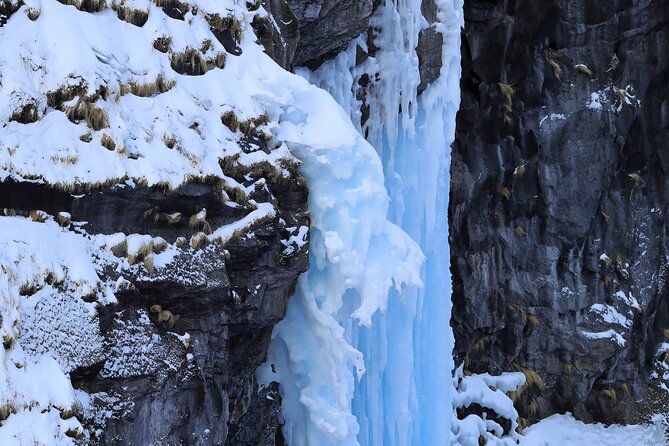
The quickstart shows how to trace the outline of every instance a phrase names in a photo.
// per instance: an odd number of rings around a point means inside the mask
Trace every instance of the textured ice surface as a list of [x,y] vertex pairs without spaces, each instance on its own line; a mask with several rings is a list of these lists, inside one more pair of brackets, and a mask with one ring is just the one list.
[[[372,20],[379,31],[374,43],[380,50],[360,66],[355,66],[356,46],[366,47],[364,36],[351,44],[350,49],[315,72],[299,71],[309,81],[327,90],[349,112],[352,122],[360,123],[360,105],[356,97],[359,77],[365,73],[381,75],[368,90],[367,100],[370,107],[370,117],[363,130],[380,156],[383,166],[385,187],[391,199],[387,217],[407,232],[420,246],[427,259],[420,273],[421,286],[390,290],[387,304],[371,317],[371,324],[359,324],[347,316],[356,305],[357,295],[352,289],[346,292],[337,330],[363,356],[366,373],[355,382],[351,409],[360,430],[357,440],[349,439],[321,444],[402,445],[444,445],[449,443],[453,388],[451,380],[453,338],[448,322],[451,308],[447,218],[450,156],[450,145],[454,136],[455,115],[459,106],[460,54],[460,30],[463,22],[462,1],[439,1],[440,23],[438,28],[444,35],[442,77],[417,99],[417,88],[420,82],[416,49],[419,31],[427,24],[421,14],[421,1],[398,2],[385,1]],[[283,412],[290,425],[297,414]],[[301,289],[309,293],[311,284],[303,281]],[[328,287],[338,286],[336,277],[331,277]],[[385,268],[380,271],[370,270],[369,275],[385,273]]]
[[[357,445],[358,424],[350,409],[355,381],[366,370],[362,355],[351,345],[345,326],[358,323],[369,324],[373,314],[386,306],[388,289],[420,285],[419,268],[423,258],[417,246],[396,226],[387,221],[388,199],[383,183],[382,167],[376,152],[354,129],[348,117],[340,107],[332,103],[329,94],[322,92],[298,102],[303,112],[287,109],[287,119],[278,135],[289,144],[294,155],[302,161],[302,169],[310,188],[309,208],[312,216],[312,227],[310,251],[311,269],[301,277],[296,294],[290,302],[286,318],[275,327],[266,367],[260,371],[261,381],[277,380],[281,385],[285,437],[289,445]],[[310,130],[303,125],[310,121],[315,124]],[[299,136],[303,142],[289,143]]]

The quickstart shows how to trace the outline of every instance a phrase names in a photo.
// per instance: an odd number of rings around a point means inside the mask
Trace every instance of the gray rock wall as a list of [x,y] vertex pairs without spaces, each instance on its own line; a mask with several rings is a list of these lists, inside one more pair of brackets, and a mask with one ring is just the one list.
[[350,42],[368,30],[370,18],[381,0],[264,0],[263,5],[275,20],[255,24],[256,32],[269,55],[285,68],[290,69],[294,67],[305,66],[311,69],[316,69],[325,61],[335,57],[348,46]]
[[449,212],[454,296],[453,326],[456,339],[456,356],[469,372],[524,371],[536,381],[515,397],[521,416],[530,422],[567,409],[585,421],[630,422],[663,407],[664,396],[650,376],[653,371],[664,374],[663,356],[657,353],[669,325],[666,279],[669,250],[667,234],[669,147],[669,1],[501,1],[466,0],[463,40],[462,106],[457,118],[457,136],[453,149],[451,202]]

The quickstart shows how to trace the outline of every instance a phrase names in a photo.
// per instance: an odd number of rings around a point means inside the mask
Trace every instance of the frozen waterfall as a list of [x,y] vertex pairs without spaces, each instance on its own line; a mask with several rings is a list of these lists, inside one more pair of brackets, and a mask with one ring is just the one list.
[[[278,380],[282,387],[284,430],[289,446],[366,445],[449,445],[453,394],[452,361],[453,335],[449,324],[451,307],[447,214],[449,183],[450,146],[454,138],[456,112],[459,106],[460,52],[460,30],[463,23],[462,0],[437,0],[439,11],[437,29],[443,36],[441,77],[418,97],[419,77],[417,49],[419,31],[428,25],[421,13],[421,0],[386,0],[373,17],[373,28],[380,30],[373,38],[378,50],[361,65],[355,66],[357,46],[365,50],[366,35],[351,44],[350,49],[315,72],[299,72],[312,83],[328,91],[350,115],[352,123],[360,127],[360,104],[357,99],[358,79],[366,73],[374,80],[366,95],[371,115],[360,131],[377,151],[378,157],[364,141],[357,145],[358,154],[335,149],[297,151],[310,187],[310,208],[313,216],[310,271],[302,277],[285,319],[276,327],[266,367],[259,372],[262,381]],[[407,235],[421,248],[423,257]]]

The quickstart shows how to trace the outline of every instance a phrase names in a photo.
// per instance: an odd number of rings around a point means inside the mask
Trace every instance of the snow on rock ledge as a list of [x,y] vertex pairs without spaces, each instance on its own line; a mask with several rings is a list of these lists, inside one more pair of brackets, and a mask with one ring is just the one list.
[[[0,33],[0,240],[8,249],[2,256],[3,335],[9,340],[3,351],[3,408],[0,436],[8,444],[73,444],[139,444],[192,442],[201,445],[265,441],[259,422],[271,409],[273,385],[258,394],[254,371],[263,357],[272,325],[283,317],[298,274],[306,269],[309,232],[315,233],[315,272],[303,280],[318,289],[335,279],[341,286],[328,292],[296,297],[311,317],[292,334],[289,325],[282,333],[290,349],[296,346],[288,339],[298,334],[311,339],[306,370],[299,353],[276,364],[284,394],[284,414],[306,413],[303,435],[354,437],[356,428],[350,410],[354,373],[364,371],[359,354],[349,347],[337,321],[345,313],[365,323],[385,302],[388,287],[418,284],[419,249],[396,227],[386,222],[387,201],[380,160],[329,95],[277,66],[256,43],[250,23],[267,13],[255,3],[235,1],[69,1],[30,0],[3,4]],[[305,208],[306,192],[303,173],[311,187],[311,225]],[[357,302],[344,308],[343,295],[348,290],[357,290]],[[307,377],[308,386],[293,378]]]
[[21,218],[2,218],[2,236],[0,240],[0,311],[2,324],[0,328],[3,344],[0,354],[0,417],[6,419],[0,428],[0,444],[72,444],[72,440],[64,435],[73,436],[83,430],[78,420],[70,417],[78,410],[78,401],[66,373],[80,366],[88,366],[96,362],[102,354],[103,340],[100,333],[95,305],[84,301],[81,296],[105,297],[106,289],[100,282],[94,268],[90,246],[82,238],[59,227],[55,222],[37,223]]

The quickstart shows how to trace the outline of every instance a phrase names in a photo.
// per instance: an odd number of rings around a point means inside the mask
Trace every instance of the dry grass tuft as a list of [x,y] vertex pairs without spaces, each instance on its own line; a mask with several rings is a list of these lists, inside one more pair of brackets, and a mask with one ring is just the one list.
[[498,86],[502,95],[504,98],[504,103],[502,107],[503,111],[503,119],[506,124],[512,124],[513,122],[511,115],[513,108],[513,97],[516,92],[515,88],[510,84],[502,83],[498,83]]
[[149,256],[145,257],[143,262],[145,267],[150,275],[153,275],[155,270],[154,267],[154,259],[153,255],[147,255]]
[[166,80],[162,74],[159,74],[154,82],[142,83],[133,80],[129,81],[130,91],[133,95],[140,97],[153,97],[171,90],[176,85],[176,81],[172,80],[170,81]]
[[74,105],[63,105],[63,111],[71,122],[78,123],[82,121],[86,122],[88,126],[94,130],[98,131],[109,126],[107,114],[103,109],[96,106],[90,99],[86,98],[82,99],[81,96]]
[[41,210],[32,210],[29,215],[32,220],[32,221],[42,223],[46,222],[48,218],[48,214],[45,212]]
[[592,71],[585,65],[583,64],[578,64],[574,67],[577,72],[581,73],[586,74],[590,77],[594,76],[593,75]]
[[0,405],[0,421],[3,421],[7,419],[11,414],[15,414],[17,411],[15,406],[13,402],[9,401],[5,404]]
[[233,132],[239,131],[240,127],[240,123],[236,115],[233,111],[226,111],[221,117],[222,123]]
[[516,304],[509,304],[508,303],[507,308],[514,312],[518,314],[520,320],[523,325],[527,323],[527,315],[524,309],[520,306]]
[[[206,15],[206,19],[212,32],[223,46],[229,51],[230,44],[239,45],[243,37],[243,26],[235,17],[231,16],[222,17],[221,15],[217,14]],[[232,38],[232,43],[227,39]]]
[[561,366],[561,370],[563,374],[567,375],[571,375],[573,371],[573,367],[572,364],[567,363],[563,363]]
[[470,350],[479,353],[485,350],[490,344],[490,340],[489,336],[485,336],[478,341],[473,344]]
[[184,20],[185,16],[190,10],[190,4],[182,2],[178,0],[154,0],[155,4],[163,9],[163,12],[170,17],[177,20]]
[[173,70],[182,75],[194,75],[192,76],[202,75],[206,73],[208,69],[207,62],[203,59],[201,54],[196,49],[188,48],[182,52],[173,53],[170,57],[171,66]]
[[[58,224],[62,227],[67,227],[70,225],[71,221],[71,217],[68,213],[60,212],[56,215],[56,220]],[[47,283],[48,281],[48,276],[47,278]]]
[[114,256],[121,258],[122,257],[126,257],[128,248],[127,241],[128,240],[124,239],[123,240],[115,245],[111,246],[110,250]]
[[603,215],[604,220],[607,225],[610,223],[611,217],[606,213],[602,211],[601,212],[602,217]]
[[112,151],[116,150],[116,145],[112,138],[108,135],[104,133],[101,137],[101,145],[107,149],[107,150]]
[[556,77],[559,82],[561,79],[562,70],[561,67],[554,58],[554,54],[551,52],[547,50],[544,54],[547,61],[551,67],[553,71],[554,76]]
[[190,241],[190,245],[192,249],[199,249],[204,247],[208,245],[209,241],[206,234],[202,232],[198,232],[192,236]]
[[73,6],[80,11],[93,13],[94,12],[100,12],[107,8],[107,4],[105,0],[58,0],[60,3]]
[[147,22],[149,13],[148,10],[136,9],[122,5],[118,7],[116,12],[119,19],[134,25],[138,27],[142,27]]
[[29,102],[29,103],[22,105],[19,109],[14,111],[12,115],[8,118],[10,122],[18,122],[24,124],[28,124],[33,123],[39,121],[40,115],[37,104],[33,101]]
[[166,53],[170,50],[172,42],[171,38],[168,36],[162,36],[153,41],[153,48],[162,53]]
[[618,403],[618,397],[615,389],[604,389],[599,392],[601,396],[602,396],[609,399],[614,405]]

